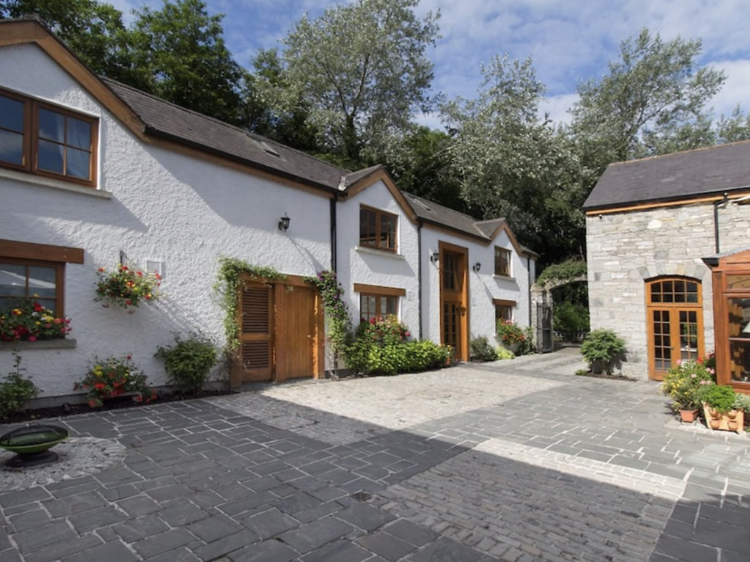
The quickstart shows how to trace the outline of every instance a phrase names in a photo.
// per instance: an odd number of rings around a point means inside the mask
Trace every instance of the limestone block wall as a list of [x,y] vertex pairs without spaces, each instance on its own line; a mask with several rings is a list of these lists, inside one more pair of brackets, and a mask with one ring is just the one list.
[[[716,240],[714,226],[714,205],[708,203],[587,216],[587,252],[591,329],[607,328],[615,331],[627,341],[627,359],[623,366],[623,373],[643,379],[648,378],[648,354],[645,281],[661,276],[686,276],[702,282],[704,337],[706,350],[714,349],[713,301],[710,270],[702,263],[701,258],[716,254]],[[718,206],[719,241],[722,253],[750,247],[750,207],[730,201]]]

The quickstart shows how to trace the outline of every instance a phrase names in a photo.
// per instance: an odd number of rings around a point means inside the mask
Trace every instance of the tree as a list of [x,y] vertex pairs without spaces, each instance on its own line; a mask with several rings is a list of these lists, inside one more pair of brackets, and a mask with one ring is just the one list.
[[737,105],[729,117],[722,115],[716,126],[718,141],[723,143],[750,140],[750,116],[743,113],[739,105]]
[[462,197],[473,212],[484,219],[505,217],[520,241],[543,255],[543,261],[554,261],[583,252],[584,222],[580,209],[583,199],[578,176],[578,164],[570,140],[546,121],[539,122],[538,106],[545,87],[537,79],[531,60],[511,61],[506,57],[496,57],[481,70],[484,78],[476,100],[457,99],[442,106],[443,118],[452,134],[453,142],[450,152],[452,166],[461,184]]
[[438,38],[437,14],[429,13],[421,20],[412,12],[419,0],[356,0],[353,4],[332,6],[318,19],[302,18],[283,41],[285,48],[283,52],[288,89],[276,88],[273,104],[285,111],[301,100],[309,110],[310,121],[321,132],[326,149],[352,161],[358,161],[363,151],[377,152],[381,144],[394,133],[408,130],[414,111],[427,108],[429,101],[427,93],[433,76],[433,66],[424,53]]
[[272,106],[268,101],[269,92],[276,90],[285,90],[289,88],[285,70],[276,49],[260,49],[252,61],[254,72],[246,75],[244,89],[242,95],[246,114],[245,121],[249,129],[256,133],[275,140],[296,149],[314,153],[319,151],[318,132],[309,121],[309,108],[304,99],[299,98],[286,108]]
[[19,18],[29,15],[35,15],[72,49],[93,72],[111,77],[129,83],[133,81],[133,66],[128,54],[129,34],[122,22],[122,13],[111,5],[93,0],[0,0],[0,18]]
[[608,163],[704,145],[712,141],[708,118],[703,112],[705,105],[720,89],[725,80],[722,72],[707,68],[697,69],[696,61],[701,52],[701,40],[685,40],[678,38],[664,43],[658,34],[654,37],[644,28],[637,37],[624,40],[621,44],[619,60],[608,63],[609,73],[599,80],[592,79],[582,83],[578,89],[580,99],[571,110],[573,117],[572,130],[579,142],[584,163],[592,172],[597,179]]
[[165,0],[163,9],[155,11],[147,7],[135,12],[136,16],[132,32],[133,58],[140,73],[138,81],[143,83],[140,87],[168,101],[230,123],[241,124],[244,116],[239,93],[244,72],[234,60],[223,39],[222,15],[209,15],[205,3],[201,0]]

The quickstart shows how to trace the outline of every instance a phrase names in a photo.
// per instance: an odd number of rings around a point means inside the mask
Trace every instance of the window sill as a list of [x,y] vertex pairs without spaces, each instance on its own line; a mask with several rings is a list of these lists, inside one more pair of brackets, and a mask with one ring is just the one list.
[[75,193],[105,199],[112,199],[112,193],[94,188],[85,187],[75,184],[49,178],[2,168],[0,168],[0,178],[8,179],[24,183],[47,188]]
[[49,350],[72,349],[77,347],[77,340],[69,338],[57,339],[32,341],[6,342],[0,342],[0,352],[6,351],[10,352],[15,351],[23,352],[37,350]]
[[405,260],[406,258],[403,254],[382,250],[360,246],[355,246],[355,251],[362,253],[376,255],[388,258],[398,259],[401,260]]
[[497,274],[495,274],[492,276],[496,279],[500,280],[515,281],[515,279],[513,276],[509,276]]

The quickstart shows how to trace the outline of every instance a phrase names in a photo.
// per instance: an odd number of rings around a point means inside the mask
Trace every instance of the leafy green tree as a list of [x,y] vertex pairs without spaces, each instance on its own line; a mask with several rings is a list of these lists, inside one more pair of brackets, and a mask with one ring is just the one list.
[[342,156],[357,162],[364,151],[378,152],[378,146],[395,133],[407,130],[414,112],[429,105],[428,91],[433,75],[433,66],[426,56],[427,47],[434,45],[438,35],[437,14],[428,13],[424,18],[418,18],[412,9],[418,5],[418,0],[357,0],[351,4],[336,5],[327,9],[321,17],[313,20],[304,15],[283,41],[285,47],[283,52],[288,88],[274,88],[273,105],[285,111],[302,100],[309,111],[311,124],[321,132],[326,150]]
[[738,104],[729,117],[722,116],[716,126],[718,141],[723,143],[750,140],[750,115],[745,115]]
[[135,12],[136,18],[132,31],[132,55],[136,66],[141,72],[139,80],[143,82],[142,88],[168,101],[230,123],[242,123],[244,116],[241,103],[240,88],[244,75],[240,66],[236,63],[224,42],[222,22],[223,15],[209,15],[205,3],[201,0],[165,0],[162,10],[153,10],[147,7]]
[[246,114],[245,121],[249,129],[256,133],[275,140],[296,149],[314,153],[319,151],[318,132],[309,119],[309,107],[301,97],[287,107],[271,106],[268,101],[269,91],[271,96],[275,90],[285,90],[289,88],[286,72],[276,49],[260,49],[252,60],[253,72],[246,74],[245,85],[242,93]]
[[538,105],[545,88],[537,78],[531,60],[511,61],[506,57],[495,57],[482,71],[484,78],[476,100],[456,99],[442,106],[443,118],[451,132],[453,143],[449,150],[452,167],[461,185],[461,195],[474,215],[485,218],[505,217],[520,241],[543,255],[543,262],[557,261],[567,256],[583,253],[584,219],[579,209],[583,201],[578,174],[578,164],[570,140],[546,121],[540,122],[538,118]]
[[713,138],[704,109],[709,100],[719,91],[725,80],[723,73],[706,67],[698,68],[697,61],[702,49],[700,40],[685,40],[678,38],[664,43],[658,34],[654,36],[645,28],[637,36],[621,42],[619,59],[609,63],[609,72],[604,77],[583,82],[578,89],[580,99],[571,110],[573,117],[572,130],[580,144],[583,161],[597,179],[608,163],[710,144]]
[[43,22],[81,58],[86,65],[96,73],[108,76],[129,83],[133,81],[134,75],[133,65],[128,53],[129,33],[123,24],[121,12],[108,3],[101,3],[94,0],[0,0],[0,19],[9,18],[19,18],[29,15],[35,15]]

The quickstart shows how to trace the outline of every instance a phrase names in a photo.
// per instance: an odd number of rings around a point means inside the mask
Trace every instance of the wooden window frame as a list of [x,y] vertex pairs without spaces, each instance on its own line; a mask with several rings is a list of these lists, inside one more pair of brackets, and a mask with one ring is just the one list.
[[399,299],[407,294],[405,289],[379,286],[354,283],[354,291],[360,294],[359,306],[360,316],[360,323],[364,317],[362,314],[362,297],[376,298],[376,309],[378,312],[381,308],[381,299],[386,298],[391,298],[395,299],[395,308],[397,311],[395,316],[399,317],[398,311],[400,302]]
[[[498,246],[494,246],[494,275],[508,278],[512,278],[512,252],[505,248]],[[501,255],[508,257],[505,261],[507,268],[507,273],[499,272],[499,259]]]
[[[398,252],[398,239],[399,215],[371,207],[364,205],[360,205],[360,227],[359,246],[394,253]],[[371,212],[375,214],[375,244],[364,241],[361,235],[361,215],[362,211]],[[380,245],[381,235],[381,216],[387,216],[392,218],[395,224],[393,236],[393,247]]]
[[[28,299],[35,298],[33,294],[29,292],[28,282],[29,280],[28,267],[41,267],[55,269],[55,297],[39,297],[40,300],[54,299],[55,303],[54,311],[55,317],[60,318],[64,316],[64,276],[65,264],[61,262],[55,262],[36,260],[31,260],[16,258],[6,258],[0,257],[0,265],[19,265],[27,267],[26,278],[26,295],[16,297],[19,299]],[[0,294],[0,297],[8,296]]]
[[[0,95],[24,103],[23,158],[23,163],[19,165],[4,161],[0,161],[0,167],[89,187],[95,188],[97,184],[99,119],[13,92],[0,88]],[[89,123],[91,127],[89,179],[83,179],[47,170],[39,169],[38,163],[39,143],[39,112],[41,108],[61,115]],[[68,147],[65,141],[61,146]],[[63,162],[65,167],[65,160],[63,156]]]
[[508,300],[498,299],[493,299],[493,303],[495,307],[495,326],[497,326],[498,321],[502,318],[498,316],[498,311],[502,308],[509,308],[511,313],[510,321],[514,321],[515,314],[515,310],[517,306],[517,302]]
[[65,312],[64,300],[65,268],[66,263],[84,264],[84,249],[40,244],[4,240],[0,239],[0,263],[4,263],[31,266],[54,267],[56,271],[55,300],[56,307],[54,312],[57,317],[63,317]]

